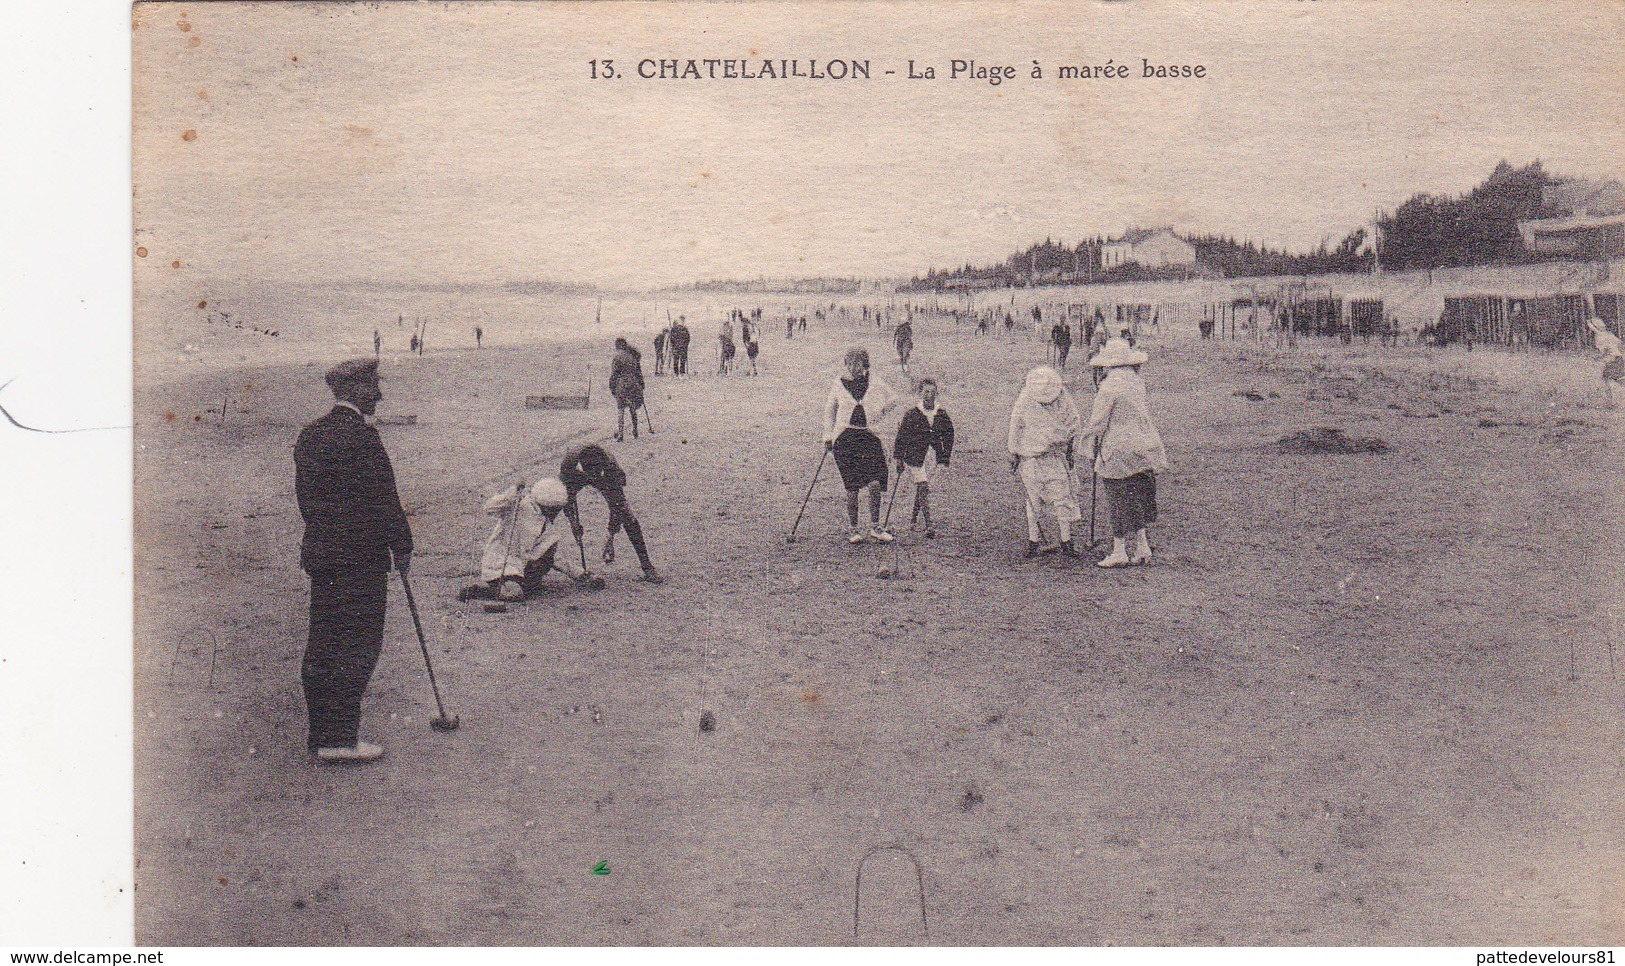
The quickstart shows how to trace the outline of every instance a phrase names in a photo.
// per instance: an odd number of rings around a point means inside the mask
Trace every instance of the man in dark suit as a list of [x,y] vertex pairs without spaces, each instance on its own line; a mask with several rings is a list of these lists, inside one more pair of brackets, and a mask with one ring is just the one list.
[[672,356],[672,372],[674,376],[680,377],[688,375],[688,354],[691,338],[691,334],[685,323],[685,317],[679,316],[677,322],[670,328],[668,342]]
[[408,573],[413,541],[397,492],[392,466],[375,428],[365,421],[381,398],[376,360],[351,360],[334,367],[324,376],[336,399],[333,410],[302,430],[294,450],[297,502],[306,527],[301,549],[301,566],[311,578],[309,639],[301,670],[309,720],[308,748],[321,762],[366,761],[380,757],[384,749],[358,739],[361,700],[381,651],[389,570]]

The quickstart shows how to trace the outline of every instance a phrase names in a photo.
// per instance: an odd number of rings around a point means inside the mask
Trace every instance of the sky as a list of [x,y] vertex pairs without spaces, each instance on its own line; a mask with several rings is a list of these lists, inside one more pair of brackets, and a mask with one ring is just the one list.
[[[1625,28],[1625,5],[1614,0],[1515,2],[1083,2],[1071,3],[724,3],[140,4],[134,13],[134,100],[137,276],[486,284],[541,279],[633,289],[717,278],[809,276],[907,277],[930,268],[997,261],[1045,237],[1069,242],[1155,224],[1301,250],[1342,237],[1415,193],[1466,192],[1503,159],[1576,176],[1621,175],[1625,86],[1616,76]],[[870,81],[648,80],[627,76],[643,58],[869,59]],[[1004,84],[945,76],[953,58],[1017,68]],[[1108,62],[1131,66],[1124,80],[1060,79],[1055,68]],[[1143,79],[1141,60],[1205,66],[1205,79]],[[609,58],[623,77],[592,80],[589,61]],[[908,60],[937,72],[936,80],[906,80]]]

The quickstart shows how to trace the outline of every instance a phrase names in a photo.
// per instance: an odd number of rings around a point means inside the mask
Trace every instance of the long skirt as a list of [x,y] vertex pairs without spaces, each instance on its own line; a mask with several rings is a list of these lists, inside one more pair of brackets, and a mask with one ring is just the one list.
[[889,467],[884,448],[878,436],[866,428],[848,427],[834,441],[833,451],[844,488],[849,491],[858,490],[871,483],[878,483],[882,489],[889,484]]
[[1601,377],[1605,381],[1625,382],[1625,357],[1619,356],[1614,356],[1607,359],[1603,368]]
[[1036,510],[1050,513],[1058,519],[1073,521],[1081,519],[1081,510],[1073,492],[1072,477],[1062,456],[1055,454],[1046,454],[1024,458],[1020,461],[1020,477],[1025,487],[1029,504]]
[[1158,516],[1156,497],[1155,474],[1150,471],[1145,471],[1123,479],[1101,478],[1104,488],[1110,513],[1114,537],[1126,538],[1156,521]]

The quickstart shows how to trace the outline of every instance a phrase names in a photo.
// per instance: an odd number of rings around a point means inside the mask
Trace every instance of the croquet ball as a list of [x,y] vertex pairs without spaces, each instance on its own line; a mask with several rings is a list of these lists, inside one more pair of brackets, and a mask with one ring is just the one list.
[[700,720],[699,727],[702,732],[710,732],[715,730],[716,722],[714,715],[709,711],[703,711]]
[[795,590],[799,591],[805,586],[805,578],[799,572],[790,574],[789,580],[791,587]]
[[685,438],[684,437],[681,441],[682,444],[686,445],[689,441]]

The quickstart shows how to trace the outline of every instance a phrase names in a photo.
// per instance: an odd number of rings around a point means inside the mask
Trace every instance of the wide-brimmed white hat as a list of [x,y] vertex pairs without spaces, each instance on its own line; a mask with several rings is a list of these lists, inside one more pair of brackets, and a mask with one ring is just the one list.
[[1055,369],[1047,367],[1036,367],[1027,374],[1024,390],[1032,400],[1040,404],[1050,404],[1060,397],[1064,384],[1060,375]]
[[1099,353],[1091,359],[1089,364],[1093,367],[1105,368],[1138,365],[1147,362],[1149,358],[1147,354],[1132,347],[1124,339],[1114,338],[1106,342]]

